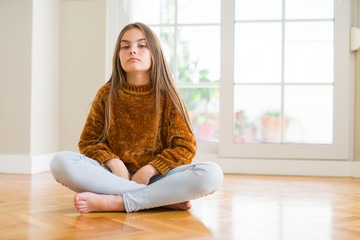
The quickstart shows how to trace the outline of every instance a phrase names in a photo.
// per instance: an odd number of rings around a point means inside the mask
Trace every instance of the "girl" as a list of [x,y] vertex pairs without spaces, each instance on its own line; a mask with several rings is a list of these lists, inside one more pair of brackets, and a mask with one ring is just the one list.
[[80,138],[79,145],[80,154],[71,152],[62,152],[55,155],[51,163],[51,171],[56,180],[76,192],[74,199],[75,208],[80,212],[107,211],[124,211],[129,212],[163,206],[176,209],[189,210],[191,206],[189,201],[209,194],[217,190],[222,182],[223,174],[219,166],[213,163],[190,164],[196,152],[196,142],[185,106],[180,94],[176,88],[163,54],[159,41],[149,27],[141,23],[134,23],[126,26],[119,35],[116,45],[113,58],[113,68],[110,80],[97,92]]

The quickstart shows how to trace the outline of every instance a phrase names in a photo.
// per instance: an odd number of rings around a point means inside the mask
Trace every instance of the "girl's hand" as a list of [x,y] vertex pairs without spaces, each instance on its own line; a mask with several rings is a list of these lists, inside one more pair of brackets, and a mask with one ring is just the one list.
[[127,180],[131,179],[130,178],[130,175],[128,170],[127,169],[125,165],[121,160],[117,158],[113,158],[106,161],[105,164],[109,167],[113,174],[126,179]]
[[156,168],[151,165],[145,165],[145,166],[139,169],[133,176],[131,180],[136,182],[139,184],[143,184],[148,185],[150,180],[152,177],[157,175],[160,173]]

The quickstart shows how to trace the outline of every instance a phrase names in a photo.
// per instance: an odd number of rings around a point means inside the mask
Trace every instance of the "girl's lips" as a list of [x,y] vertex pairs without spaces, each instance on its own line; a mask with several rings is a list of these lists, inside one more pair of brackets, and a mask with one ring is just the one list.
[[140,61],[138,58],[131,58],[127,61],[131,62]]

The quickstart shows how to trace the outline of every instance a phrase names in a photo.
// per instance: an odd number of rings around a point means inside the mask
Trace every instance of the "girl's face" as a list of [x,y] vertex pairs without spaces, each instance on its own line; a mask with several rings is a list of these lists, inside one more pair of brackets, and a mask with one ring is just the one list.
[[136,28],[133,28],[125,32],[121,40],[119,56],[121,65],[124,70],[127,74],[129,73],[133,73],[146,72],[150,70],[151,64],[151,54],[146,40],[144,35],[142,31]]

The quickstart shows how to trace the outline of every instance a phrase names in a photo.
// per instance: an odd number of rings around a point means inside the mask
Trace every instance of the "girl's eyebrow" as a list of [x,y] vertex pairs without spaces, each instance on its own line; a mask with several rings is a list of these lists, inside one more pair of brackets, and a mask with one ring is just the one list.
[[[139,39],[135,42],[146,41],[146,39],[144,38],[140,38],[142,39]],[[121,42],[131,43],[130,42],[129,40],[121,40]]]

